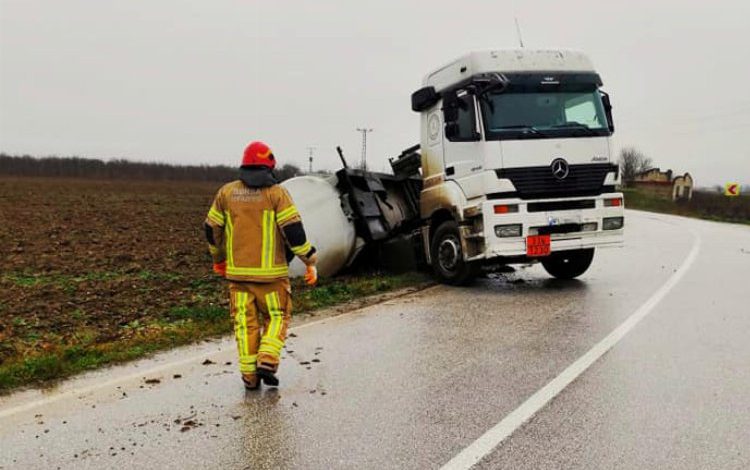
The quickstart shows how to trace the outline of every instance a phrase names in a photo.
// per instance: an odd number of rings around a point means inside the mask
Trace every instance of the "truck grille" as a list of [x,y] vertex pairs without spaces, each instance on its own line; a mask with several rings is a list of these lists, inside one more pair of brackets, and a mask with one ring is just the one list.
[[574,200],[572,201],[558,201],[536,202],[531,202],[527,204],[527,212],[536,212],[559,211],[567,210],[588,209],[595,208],[595,200]]
[[619,171],[617,165],[606,163],[604,164],[590,164],[570,165],[567,177],[562,180],[557,180],[553,175],[550,166],[500,169],[496,170],[497,177],[508,179],[512,182],[517,191],[512,194],[497,193],[490,198],[517,197],[524,199],[560,197],[594,196],[606,191],[603,183],[607,173]]

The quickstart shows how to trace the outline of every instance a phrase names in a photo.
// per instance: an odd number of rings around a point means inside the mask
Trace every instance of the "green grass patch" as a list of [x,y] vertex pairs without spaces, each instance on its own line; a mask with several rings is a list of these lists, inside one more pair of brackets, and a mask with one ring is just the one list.
[[294,308],[297,313],[328,307],[358,299],[367,296],[385,292],[421,283],[427,281],[428,277],[422,273],[415,272],[395,275],[380,275],[376,273],[369,276],[364,275],[338,279],[323,280],[314,288],[309,288],[300,283],[296,283],[293,296]]
[[136,279],[146,281],[169,281],[169,282],[182,280],[184,276],[180,274],[167,272],[154,272],[146,270],[142,270],[134,273],[130,273],[119,271],[94,271],[87,273],[78,275],[60,274],[42,274],[23,272],[1,274],[0,279],[17,285],[23,287],[58,286],[70,293],[76,289],[78,284],[85,282],[93,282],[102,281]]
[[137,273],[136,277],[142,280],[151,281],[170,281],[168,282],[177,281],[184,279],[182,275],[175,273],[160,273],[144,270]]
[[95,369],[102,366],[130,361],[158,351],[230,332],[232,327],[226,316],[224,322],[209,321],[193,322],[183,322],[174,328],[164,327],[156,324],[144,329],[143,333],[128,339],[95,344],[83,342],[77,345],[60,347],[56,350],[7,362],[0,366],[0,394],[24,385],[49,383],[85,371]]
[[3,274],[2,279],[22,287],[31,287],[41,283],[40,276],[21,274]]
[[[44,352],[36,352],[39,348],[24,348],[26,355],[8,359],[0,365],[0,393],[6,393],[18,387],[52,382],[85,371],[108,365],[137,359],[157,351],[231,333],[233,327],[227,308],[208,303],[199,303],[171,308],[161,314],[157,320],[146,323],[136,319],[121,327],[123,337],[113,341],[97,342],[97,330],[83,326],[71,337],[65,339],[52,335],[44,335],[44,341],[49,345]],[[396,289],[422,284],[430,280],[428,275],[421,273],[409,273],[394,275],[375,273],[368,273],[323,280],[314,288],[306,286],[298,279],[293,282],[294,314],[305,313]],[[219,285],[216,281],[196,281],[193,286],[198,290],[210,287],[214,289]],[[27,336],[26,341],[37,341],[42,339],[35,331]],[[13,322],[19,326],[26,326],[26,321],[21,318],[14,318]],[[75,310],[73,316],[83,318],[87,315],[81,310]]]
[[226,320],[228,317],[228,313],[226,309],[218,306],[206,306],[186,307],[177,307],[170,310],[167,315],[170,320],[182,320],[205,321],[215,321]]

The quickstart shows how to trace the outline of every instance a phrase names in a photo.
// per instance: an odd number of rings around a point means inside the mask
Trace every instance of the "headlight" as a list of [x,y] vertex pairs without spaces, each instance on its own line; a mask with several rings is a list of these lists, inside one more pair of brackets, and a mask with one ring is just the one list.
[[581,229],[582,232],[592,232],[597,230],[598,223],[594,222],[590,222],[592,223],[586,223],[582,224]]
[[610,217],[603,219],[603,230],[615,230],[623,228],[624,222],[624,217]]
[[510,224],[508,225],[495,225],[494,229],[496,236],[500,238],[515,237],[520,237],[522,232],[522,224]]

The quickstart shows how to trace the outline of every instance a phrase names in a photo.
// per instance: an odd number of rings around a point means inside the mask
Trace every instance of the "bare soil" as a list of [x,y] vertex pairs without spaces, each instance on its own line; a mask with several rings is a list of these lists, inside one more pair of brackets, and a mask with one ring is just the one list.
[[[52,178],[0,177],[0,393],[28,384],[48,382],[103,365],[135,359],[155,351],[231,332],[226,283],[213,274],[203,231],[204,217],[220,184],[201,182],[133,182]],[[370,271],[320,281],[314,290],[293,281],[295,313],[310,312],[425,282],[426,277],[420,273],[390,274]]]
[[214,193],[220,185],[215,183],[98,181],[45,178],[0,178],[0,361],[36,348],[51,348],[53,344],[78,343],[82,331],[90,331],[89,342],[107,341],[130,334],[139,325],[161,318],[172,309],[199,305],[227,305],[221,282],[210,273],[210,260],[203,237],[202,223]]

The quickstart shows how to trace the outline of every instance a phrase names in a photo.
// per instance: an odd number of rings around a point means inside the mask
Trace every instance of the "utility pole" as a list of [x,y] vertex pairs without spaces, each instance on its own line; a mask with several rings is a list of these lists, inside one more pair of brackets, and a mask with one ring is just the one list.
[[361,161],[362,168],[365,172],[367,170],[366,157],[367,135],[367,133],[373,132],[373,128],[357,128],[357,131],[362,133],[362,150]]
[[309,172],[307,173],[312,174],[313,172],[313,154],[316,147],[309,146],[307,148],[309,156]]

